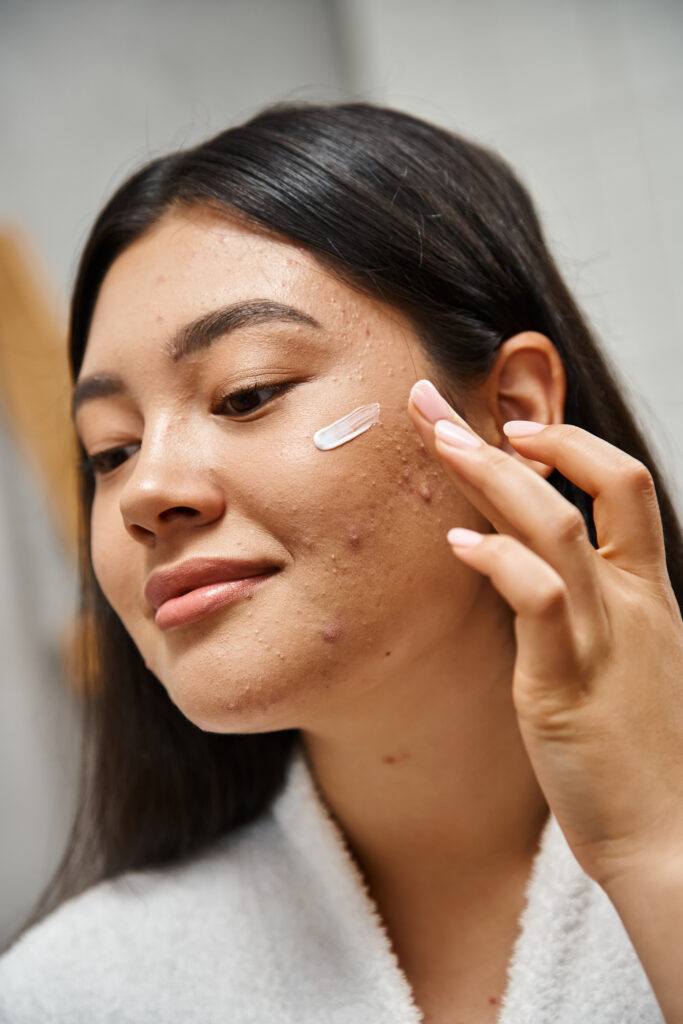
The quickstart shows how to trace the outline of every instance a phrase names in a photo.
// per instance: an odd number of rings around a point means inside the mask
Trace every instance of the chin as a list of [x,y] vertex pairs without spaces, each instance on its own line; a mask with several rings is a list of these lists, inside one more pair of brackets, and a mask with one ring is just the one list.
[[298,723],[294,707],[296,700],[294,692],[295,683],[289,676],[285,677],[280,669],[279,673],[226,677],[225,673],[203,673],[199,676],[179,671],[177,666],[172,678],[160,677],[172,701],[187,719],[204,731],[218,733],[237,733],[244,734],[277,731],[297,727]]

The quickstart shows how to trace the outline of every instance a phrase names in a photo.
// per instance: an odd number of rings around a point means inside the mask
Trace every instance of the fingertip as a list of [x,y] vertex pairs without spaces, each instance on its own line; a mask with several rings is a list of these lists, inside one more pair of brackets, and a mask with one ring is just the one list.
[[428,379],[420,379],[412,386],[409,397],[412,404],[430,424],[434,424],[438,419],[450,418],[452,411],[449,405],[434,385]]
[[503,426],[503,431],[508,438],[525,437],[535,435],[544,429],[548,424],[524,420],[512,420],[506,422]]
[[450,544],[455,547],[471,548],[477,546],[483,539],[483,534],[469,529],[456,527],[449,530],[447,534],[447,539]]

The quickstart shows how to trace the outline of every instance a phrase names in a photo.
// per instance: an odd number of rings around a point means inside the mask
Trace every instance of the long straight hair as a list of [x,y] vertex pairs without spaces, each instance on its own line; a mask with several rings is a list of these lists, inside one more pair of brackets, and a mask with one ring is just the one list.
[[[70,333],[70,360],[74,380],[80,371],[99,287],[115,259],[169,210],[203,205],[302,245],[344,282],[401,310],[410,318],[439,375],[438,383],[455,404],[487,375],[503,340],[525,330],[537,330],[552,339],[563,361],[568,381],[565,421],[583,427],[642,461],[653,474],[663,522],[668,570],[680,605],[683,592],[683,548],[680,528],[665,483],[615,379],[549,253],[530,197],[505,162],[495,153],[406,114],[365,104],[277,106],[196,146],[146,163],[117,190],[98,216],[83,251],[73,291]],[[79,807],[64,857],[22,931],[85,887],[125,871],[175,862],[262,814],[281,787],[297,730],[245,735],[205,733],[185,718],[150,671],[93,577],[89,525],[94,481],[82,478],[81,580],[84,648],[81,659],[84,724]],[[581,510],[595,544],[590,498],[554,471],[549,481]]]

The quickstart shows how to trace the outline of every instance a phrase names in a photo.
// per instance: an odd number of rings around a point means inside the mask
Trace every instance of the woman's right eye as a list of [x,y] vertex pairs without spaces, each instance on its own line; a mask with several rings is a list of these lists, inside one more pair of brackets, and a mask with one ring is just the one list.
[[140,447],[139,443],[111,448],[85,457],[80,465],[85,472],[90,472],[97,476],[103,476],[115,469],[133,455]]

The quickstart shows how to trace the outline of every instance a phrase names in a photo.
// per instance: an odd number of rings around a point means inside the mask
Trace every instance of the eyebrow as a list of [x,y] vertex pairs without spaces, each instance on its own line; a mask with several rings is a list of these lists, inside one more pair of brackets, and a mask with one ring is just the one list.
[[[251,300],[236,303],[211,311],[178,329],[165,348],[170,360],[175,362],[211,347],[215,341],[239,329],[264,323],[283,322],[295,323],[320,329],[320,323],[308,314],[292,306],[266,300]],[[72,418],[86,401],[121,394],[126,390],[123,378],[112,374],[96,374],[79,380],[75,385],[72,400]]]

